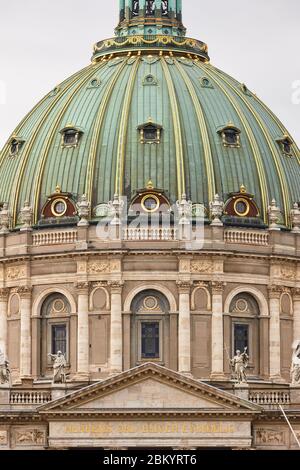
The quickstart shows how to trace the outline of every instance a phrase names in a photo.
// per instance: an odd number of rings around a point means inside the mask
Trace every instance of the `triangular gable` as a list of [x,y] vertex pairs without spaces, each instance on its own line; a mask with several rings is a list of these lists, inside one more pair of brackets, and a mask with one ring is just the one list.
[[87,412],[96,413],[107,412],[148,410],[166,412],[171,410],[175,412],[187,412],[192,410],[196,412],[255,413],[261,411],[260,407],[229,393],[216,388],[199,381],[163,367],[152,363],[147,363],[71,393],[64,397],[46,404],[39,408],[40,412],[49,414],[66,412],[70,413]]

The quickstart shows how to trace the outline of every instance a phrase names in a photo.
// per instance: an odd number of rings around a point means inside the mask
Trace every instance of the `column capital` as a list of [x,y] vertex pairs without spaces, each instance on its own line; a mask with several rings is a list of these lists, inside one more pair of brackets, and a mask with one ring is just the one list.
[[124,281],[116,280],[112,281],[110,281],[109,280],[108,285],[111,289],[111,292],[114,293],[121,294],[124,285]]
[[75,282],[74,285],[75,289],[76,289],[78,294],[87,294],[89,290],[89,287],[90,283],[86,281],[78,281],[80,282]]
[[180,294],[185,294],[183,293],[189,294],[192,286],[194,284],[190,281],[186,280],[180,280],[176,282],[178,289],[178,290]]
[[10,294],[10,289],[8,288],[0,288],[0,301],[6,301],[8,300],[9,292]]
[[269,285],[268,287],[269,299],[279,299],[283,291],[282,286],[278,285]]
[[21,286],[17,288],[17,292],[19,295],[21,299],[31,298],[32,293],[33,289],[31,286]]
[[226,285],[226,283],[222,281],[213,281],[211,282],[212,294],[222,294],[224,289]]
[[300,287],[296,287],[298,288],[292,288],[292,290],[293,300],[295,300],[299,301],[300,299]]

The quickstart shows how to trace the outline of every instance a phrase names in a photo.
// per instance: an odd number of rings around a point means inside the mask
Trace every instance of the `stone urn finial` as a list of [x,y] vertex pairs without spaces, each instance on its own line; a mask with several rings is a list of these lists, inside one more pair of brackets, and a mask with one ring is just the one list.
[[176,205],[178,210],[179,222],[180,225],[189,225],[191,221],[192,213],[192,201],[188,200],[187,201],[187,196],[186,194],[182,194],[181,200],[177,200]]
[[91,207],[90,203],[87,199],[87,195],[83,194],[80,199],[81,200],[77,203],[78,211],[78,215],[80,219],[77,225],[80,226],[88,226],[89,224],[88,218],[89,218],[90,211],[90,207]]
[[291,211],[291,219],[293,230],[292,228],[292,233],[300,233],[300,211],[298,203],[295,203],[292,210]]
[[213,201],[211,202],[210,203],[210,209],[211,217],[213,220],[211,224],[211,226],[223,226],[223,222],[221,220],[222,214],[223,216],[224,206],[224,202],[223,202],[218,194],[216,194]]
[[278,207],[275,199],[273,199],[268,209],[269,219],[269,230],[280,230],[280,228],[279,224],[281,219],[281,209]]
[[122,201],[118,194],[115,194],[114,197],[113,201],[108,202],[108,206],[113,216],[112,220],[111,221],[111,225],[121,225],[121,220],[122,210],[124,206],[124,201]]
[[11,215],[10,211],[8,207],[8,203],[4,203],[1,211],[0,212],[0,233],[5,234],[5,233],[9,233],[9,230],[12,218]]
[[20,220],[22,224],[21,231],[30,231],[32,230],[33,218],[33,210],[28,201],[25,201],[24,205],[20,212]]

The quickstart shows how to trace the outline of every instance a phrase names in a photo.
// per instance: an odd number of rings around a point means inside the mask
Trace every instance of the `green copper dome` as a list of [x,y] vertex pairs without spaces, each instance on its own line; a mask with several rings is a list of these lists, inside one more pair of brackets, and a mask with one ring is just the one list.
[[[59,85],[37,104],[16,129],[0,154],[0,201],[8,202],[16,223],[25,201],[29,201],[34,208],[35,222],[39,221],[42,208],[48,198],[58,184],[63,192],[72,193],[75,200],[85,193],[93,208],[112,199],[114,194],[125,195],[130,199],[151,180],[155,187],[163,189],[172,203],[186,193],[194,203],[203,203],[207,207],[217,192],[225,201],[228,194],[238,191],[242,184],[253,194],[263,220],[267,221],[267,209],[273,197],[284,214],[285,225],[289,225],[289,214],[294,202],[300,201],[300,156],[298,148],[276,116],[245,86],[210,64],[206,44],[186,37],[181,20],[181,1],[154,2],[154,7],[146,2],[120,1],[120,22],[114,38],[96,43],[92,63]],[[146,5],[151,8],[151,14],[147,15]]]

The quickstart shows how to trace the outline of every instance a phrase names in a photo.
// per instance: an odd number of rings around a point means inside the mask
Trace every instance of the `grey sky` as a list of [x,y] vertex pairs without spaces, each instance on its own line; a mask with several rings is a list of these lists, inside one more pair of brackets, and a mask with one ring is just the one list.
[[[0,148],[19,122],[38,100],[62,80],[87,64],[92,52],[92,46],[96,41],[113,35],[113,29],[117,22],[118,0],[0,0],[1,9],[0,24]],[[188,30],[188,36],[200,39],[208,43],[212,63],[247,85],[252,90],[274,111],[287,127],[299,145],[300,139],[300,93],[297,94],[299,104],[292,104],[293,85],[300,87],[300,64],[299,57],[300,35],[300,0],[212,0],[208,1],[194,0],[183,0],[184,23]],[[2,88],[6,88],[5,97]]]

